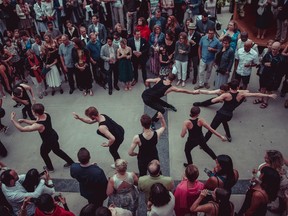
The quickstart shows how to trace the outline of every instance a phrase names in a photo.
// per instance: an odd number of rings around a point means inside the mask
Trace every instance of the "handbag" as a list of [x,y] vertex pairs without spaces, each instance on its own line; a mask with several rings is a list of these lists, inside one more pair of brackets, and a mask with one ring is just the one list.
[[43,67],[41,73],[43,76],[46,76],[47,73],[50,72],[51,68],[49,68]]

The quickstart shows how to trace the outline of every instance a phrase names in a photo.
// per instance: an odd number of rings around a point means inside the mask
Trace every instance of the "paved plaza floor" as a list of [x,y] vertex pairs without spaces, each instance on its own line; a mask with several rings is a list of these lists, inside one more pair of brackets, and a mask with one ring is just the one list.
[[[94,84],[94,96],[83,96],[81,92],[77,90],[70,96],[68,92],[69,88],[68,83],[63,83],[64,95],[56,92],[55,96],[51,96],[51,91],[43,100],[38,99],[37,102],[43,103],[47,111],[51,116],[53,126],[59,134],[61,148],[76,161],[76,154],[81,147],[85,147],[91,152],[91,161],[96,162],[105,172],[107,176],[112,176],[115,171],[109,167],[114,162],[108,150],[100,145],[106,140],[96,134],[97,124],[89,125],[73,119],[72,111],[84,116],[84,110],[90,106],[96,106],[99,112],[107,115],[125,128],[125,139],[119,150],[120,156],[128,161],[128,170],[138,172],[136,157],[130,157],[127,152],[134,135],[141,133],[140,116],[145,112],[152,116],[156,112],[144,106],[141,95],[145,88],[142,82],[138,82],[132,91],[113,91],[112,96],[108,95],[108,91]],[[223,142],[213,135],[209,142],[209,146],[218,154],[229,154],[233,160],[234,166],[239,172],[241,183],[237,187],[232,198],[235,202],[238,209],[241,204],[247,187],[247,183],[251,176],[251,171],[264,161],[265,150],[276,149],[282,152],[288,158],[286,135],[288,131],[287,122],[288,110],[284,108],[284,98],[279,97],[275,100],[271,100],[267,109],[260,109],[258,105],[254,105],[250,98],[235,110],[233,119],[229,123],[232,136],[232,142]],[[193,102],[205,100],[211,97],[206,95],[191,95],[172,93],[165,99],[177,108],[177,112],[170,111],[166,112],[165,116],[168,126],[158,145],[161,165],[165,175],[170,175],[177,181],[181,180],[184,171],[183,162],[185,162],[184,145],[187,137],[181,139],[180,134],[183,121],[189,118],[189,112]],[[1,139],[8,151],[8,156],[0,159],[11,168],[15,168],[20,173],[26,173],[31,167],[41,170],[44,164],[40,156],[40,148],[41,140],[38,133],[20,133],[10,122],[10,113],[14,110],[17,114],[17,118],[21,118],[21,108],[13,108],[14,103],[8,95],[3,101],[3,106],[6,111],[6,115],[3,119],[3,124],[10,127],[7,134],[0,134]],[[63,169],[64,162],[52,153],[49,153],[56,171],[50,175],[57,181],[57,191],[67,195],[68,205],[77,214],[86,201],[78,194],[78,184],[70,179],[69,169]],[[214,161],[197,146],[192,153],[194,164],[198,166],[200,171],[199,179],[206,180],[208,176],[202,171],[206,168],[213,169]],[[209,124],[222,104],[217,104],[208,108],[201,108],[201,115]],[[258,78],[255,70],[248,88],[252,92],[256,92],[258,88]],[[230,14],[223,14],[218,16],[224,27],[228,21]],[[193,89],[192,81],[188,80],[185,89]],[[223,126],[219,126],[217,131],[224,134]],[[214,76],[209,80],[212,87]]]

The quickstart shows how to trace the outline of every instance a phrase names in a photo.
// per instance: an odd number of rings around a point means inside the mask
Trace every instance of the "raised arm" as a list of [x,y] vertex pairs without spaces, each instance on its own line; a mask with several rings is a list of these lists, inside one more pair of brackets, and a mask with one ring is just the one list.
[[160,112],[158,112],[157,118],[160,119],[161,125],[162,126],[158,129],[156,131],[158,138],[159,139],[161,135],[162,135],[166,128],[166,122],[164,117],[162,113]]
[[145,84],[145,86],[150,86],[151,83],[156,83],[160,81],[162,79],[158,78],[149,78],[151,79],[146,79]]
[[79,120],[87,124],[93,124],[97,122],[96,120],[93,120],[89,118],[83,118],[79,116],[79,115],[74,112],[72,113],[75,119],[78,120]]
[[43,125],[35,123],[31,125],[25,126],[24,127],[16,120],[15,119],[16,115],[15,112],[12,112],[11,115],[11,121],[18,130],[22,132],[28,132],[39,131],[39,132],[44,130],[45,127]]

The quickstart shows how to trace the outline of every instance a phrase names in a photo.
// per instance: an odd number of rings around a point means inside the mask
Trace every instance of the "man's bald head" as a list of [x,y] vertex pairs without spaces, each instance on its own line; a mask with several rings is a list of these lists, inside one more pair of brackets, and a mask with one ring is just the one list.
[[272,52],[272,56],[273,54],[274,56],[278,54],[280,50],[281,46],[280,42],[277,41],[273,43],[271,47]]
[[244,49],[247,53],[248,52],[251,50],[252,46],[252,41],[251,40],[247,40],[244,44]]
[[158,176],[160,173],[160,162],[157,160],[152,160],[148,165],[148,171],[151,176]]

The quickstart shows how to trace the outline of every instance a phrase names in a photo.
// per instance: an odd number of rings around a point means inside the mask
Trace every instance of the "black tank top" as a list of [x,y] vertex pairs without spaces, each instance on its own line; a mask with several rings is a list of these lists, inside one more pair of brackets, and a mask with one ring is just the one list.
[[145,139],[143,135],[144,134],[139,134],[140,142],[141,140],[141,145],[139,146],[138,159],[143,159],[148,158],[152,160],[153,159],[159,159],[158,156],[158,151],[156,146],[158,141],[157,133],[155,130],[154,133],[151,139],[149,140]]
[[193,140],[203,138],[204,136],[203,137],[202,127],[198,126],[198,118],[197,118],[193,120],[191,119],[189,119],[191,122],[193,126],[192,129],[188,129],[188,134],[189,132],[188,139],[189,140]]
[[21,89],[23,93],[22,92],[22,97],[18,97],[19,99],[24,100],[28,100],[30,106],[31,102],[30,98],[25,88],[23,87],[19,84],[15,86],[15,88],[19,88],[17,87],[21,88]]
[[163,79],[162,79],[151,88],[147,89],[143,92],[142,96],[150,96],[154,97],[159,98],[163,97],[166,91],[173,85],[169,84],[171,85],[164,85],[163,81],[165,80]]
[[[114,136],[117,141],[123,141],[124,139],[124,129],[118,124],[109,117],[107,115],[103,114],[101,114],[105,117],[105,121],[99,123],[99,126],[104,125],[108,128],[109,132]],[[101,135],[102,137],[107,138],[104,134],[99,131],[99,128],[97,131],[97,134]]]
[[229,101],[224,101],[224,103],[222,107],[217,112],[222,114],[224,115],[231,116],[232,118],[233,112],[242,102],[243,102],[245,98],[243,97],[238,103],[237,98],[237,96],[239,92],[235,93],[231,93],[230,91],[230,93],[232,97],[233,98]]
[[49,114],[48,113],[44,113],[46,114],[46,120],[41,121],[37,121],[36,123],[41,124],[45,126],[45,128],[43,132],[39,132],[41,138],[43,142],[44,143],[53,141],[57,141],[58,139],[58,135],[56,131],[52,128],[51,118]]

